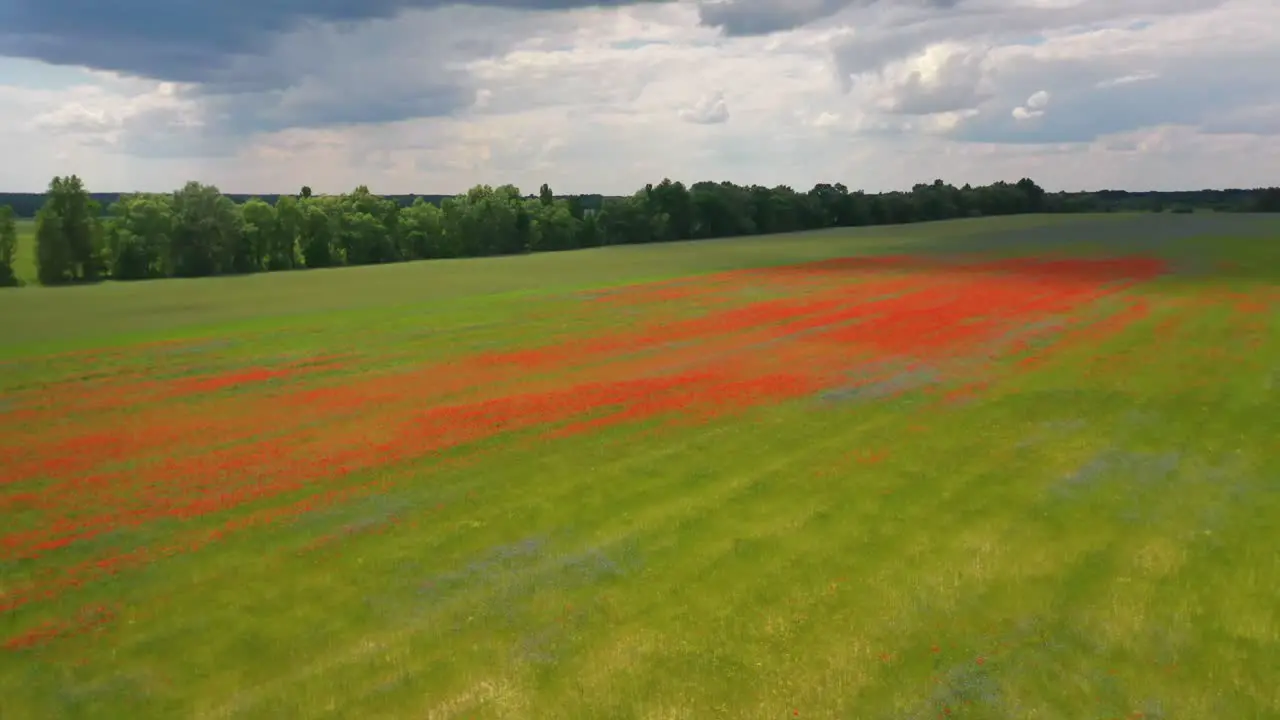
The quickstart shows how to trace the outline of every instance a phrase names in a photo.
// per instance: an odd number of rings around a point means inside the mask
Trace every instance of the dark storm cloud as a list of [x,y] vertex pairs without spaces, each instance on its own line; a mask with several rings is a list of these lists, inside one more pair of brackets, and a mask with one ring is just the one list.
[[[708,0],[700,5],[700,17],[704,25],[720,28],[727,36],[755,36],[793,29],[833,15],[849,7],[879,4],[891,4],[886,0]],[[908,0],[906,4],[931,8],[945,9],[957,5],[961,0]]]
[[78,65],[170,81],[201,83],[218,79],[231,57],[264,54],[276,36],[312,23],[351,24],[394,17],[404,10],[427,9],[461,4],[518,10],[543,11],[635,4],[646,0],[381,0],[114,0],[5,0],[0,3],[0,55],[35,59],[54,64]]
[[[245,135],[293,128],[392,122],[411,118],[448,116],[470,106],[477,91],[463,65],[468,61],[495,55],[537,31],[540,21],[530,22],[534,12],[631,5],[651,0],[263,0],[39,0],[0,0],[0,56],[20,56],[55,64],[77,65],[185,85],[174,91],[191,106],[181,118],[166,108],[143,110],[126,130],[126,146],[144,148],[208,147],[223,153]],[[410,10],[437,10],[431,16],[409,16]]]
[[299,99],[288,93],[236,93],[199,96],[221,130],[233,134],[276,131],[296,127],[321,127],[343,125],[376,124],[414,118],[445,116],[470,104],[474,96],[461,78],[443,77],[428,83],[418,83],[406,88],[382,87],[362,88],[346,84],[336,87],[330,92]]

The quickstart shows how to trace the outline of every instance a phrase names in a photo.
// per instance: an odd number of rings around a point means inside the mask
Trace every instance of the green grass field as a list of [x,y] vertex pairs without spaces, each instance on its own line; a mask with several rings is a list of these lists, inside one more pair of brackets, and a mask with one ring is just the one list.
[[25,285],[36,284],[38,280],[35,247],[35,222],[31,219],[22,218],[16,220],[18,235],[17,253],[14,259],[14,273],[18,280]]
[[1003,218],[515,257],[250,276],[0,292],[0,718],[1052,718],[1280,718],[1280,552],[1280,221],[1256,216],[1198,214]]

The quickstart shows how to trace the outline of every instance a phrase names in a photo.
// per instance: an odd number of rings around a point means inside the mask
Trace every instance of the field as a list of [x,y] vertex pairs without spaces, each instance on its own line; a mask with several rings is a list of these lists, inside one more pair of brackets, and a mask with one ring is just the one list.
[[38,282],[35,248],[35,221],[30,219],[17,219],[18,241],[17,251],[14,264],[14,274],[22,284],[34,284]]
[[1280,221],[1254,215],[1013,217],[503,258],[197,280],[0,291],[0,718],[1052,718],[1280,718],[1280,534]]

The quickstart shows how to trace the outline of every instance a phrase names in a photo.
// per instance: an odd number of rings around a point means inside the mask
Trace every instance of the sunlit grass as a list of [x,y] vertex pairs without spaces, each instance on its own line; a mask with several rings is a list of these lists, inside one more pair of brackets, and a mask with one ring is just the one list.
[[[613,367],[674,374],[686,363],[760,362],[790,346],[733,344],[734,336],[632,354],[568,356],[564,366],[483,370],[482,355],[636,331],[648,319],[668,324],[768,298],[802,296],[751,278],[714,297],[603,303],[582,287],[847,255],[857,251],[1027,254],[1038,233],[1071,234],[1022,221],[976,234],[962,223],[884,230],[899,236],[787,237],[459,263],[448,273],[431,264],[248,278],[12,292],[32,298],[5,306],[63,322],[48,329],[8,316],[0,406],[0,473],[22,473],[23,452],[53,438],[191,427],[189,433],[82,471],[57,470],[0,487],[4,531],[31,530],[34,497],[68,477],[82,478],[77,493],[107,493],[84,516],[136,497],[143,507],[206,472],[200,465],[161,466],[206,456],[227,464],[226,491],[242,480],[220,449],[250,447],[268,437],[351,463],[352,472],[226,509],[128,526],[33,558],[0,557],[0,603],[76,571],[83,580],[0,615],[0,717],[851,718],[1246,718],[1279,716],[1280,608],[1271,598],[1280,576],[1273,529],[1280,506],[1280,414],[1280,294],[1275,283],[1280,226],[1232,224],[1221,235],[1123,247],[1044,242],[1039,254],[1163,254],[1179,272],[1071,309],[1027,354],[957,363],[933,357],[942,378],[881,392],[808,394],[672,424],[662,415],[573,434],[537,424],[474,438],[475,442],[386,464],[349,450],[362,442],[396,452],[395,423],[438,406],[561,388],[576,378],[609,383]],[[321,356],[340,357],[333,370],[191,395],[172,394],[181,382]],[[389,393],[366,405],[290,405],[301,392],[346,388]],[[80,413],[22,415],[40,396],[88,404]],[[73,311],[91,299],[121,317],[86,325]],[[150,303],[191,303],[187,314],[129,316]],[[820,291],[881,278],[870,273],[823,276]],[[45,354],[51,348],[114,348],[96,358]],[[840,347],[796,341],[816,358],[839,357]],[[1171,219],[1137,219],[1132,227],[1167,233]],[[97,559],[125,557],[115,574],[95,574]],[[113,492],[142,477],[164,481],[153,489]],[[982,389],[949,398],[948,383],[974,382]],[[813,358],[793,350],[782,370],[798,370]],[[996,232],[1025,235],[1010,252]],[[150,346],[135,342],[185,337],[191,342]],[[1080,222],[1082,234],[1120,221]],[[136,393],[104,394],[106,381]]]

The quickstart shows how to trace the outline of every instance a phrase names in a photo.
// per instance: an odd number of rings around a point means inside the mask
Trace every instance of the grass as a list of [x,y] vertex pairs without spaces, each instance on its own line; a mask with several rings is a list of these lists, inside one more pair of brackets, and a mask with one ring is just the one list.
[[[92,346],[102,341],[170,339],[174,336],[258,327],[293,327],[309,321],[330,322],[335,313],[358,320],[363,317],[406,318],[411,314],[420,322],[422,313],[449,315],[457,305],[473,306],[535,295],[544,297],[577,289],[703,273],[832,258],[856,252],[888,252],[918,241],[921,235],[934,240],[986,233],[992,222],[967,220],[954,222],[657,245],[621,246],[568,254],[551,253],[477,260],[453,260],[145,283],[109,283],[104,285],[62,288],[29,287],[0,297],[0,353],[7,352],[5,338],[20,338],[23,345],[42,343],[50,351]],[[998,220],[994,226],[1003,229],[1041,226],[1059,221],[1059,217],[1023,216]],[[1104,223],[1117,216],[1094,216]]]
[[19,282],[28,285],[38,283],[35,246],[35,223],[33,219],[19,218],[16,222],[18,237],[17,251],[14,260],[14,273]]
[[1280,610],[1270,592],[1280,581],[1273,520],[1279,508],[1280,222],[1254,216],[1009,218],[483,260],[0,293],[0,715],[9,718],[99,717],[752,718],[1258,718],[1279,716]]

